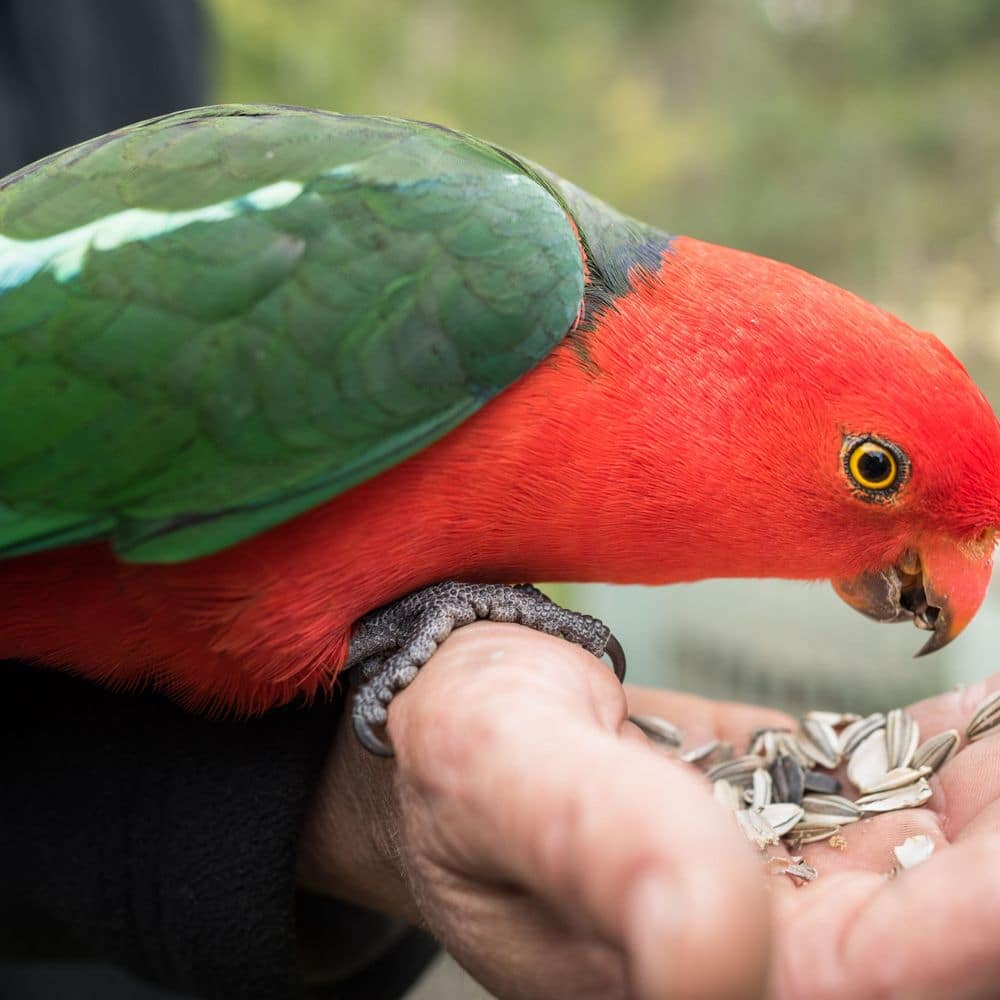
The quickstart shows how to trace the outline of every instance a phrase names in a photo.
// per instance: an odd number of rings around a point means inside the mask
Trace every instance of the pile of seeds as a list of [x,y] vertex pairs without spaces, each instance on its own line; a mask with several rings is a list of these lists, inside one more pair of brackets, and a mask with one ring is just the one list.
[[[733,746],[716,740],[684,751],[682,730],[666,720],[655,716],[631,716],[651,741],[686,762],[702,768],[719,802],[731,810],[746,837],[762,851],[782,841],[793,852],[802,845],[826,840],[838,848],[846,846],[841,829],[874,814],[921,806],[933,795],[927,778],[955,756],[961,737],[956,729],[938,733],[921,743],[918,722],[903,708],[861,717],[856,714],[812,711],[800,718],[798,730],[766,728],[755,731],[744,754],[737,755]],[[997,690],[979,705],[966,729],[966,739],[971,743],[1000,729],[1000,694]],[[817,870],[794,854],[789,857],[767,857],[767,870],[809,882],[817,876]],[[911,838],[895,849],[900,866],[907,867],[926,859],[934,848],[930,838]]]

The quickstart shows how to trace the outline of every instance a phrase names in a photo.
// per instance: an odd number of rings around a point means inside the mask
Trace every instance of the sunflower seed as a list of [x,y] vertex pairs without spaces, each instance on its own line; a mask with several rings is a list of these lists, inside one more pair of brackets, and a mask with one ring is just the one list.
[[821,795],[805,795],[802,801],[802,806],[807,816],[816,821],[821,817],[838,822],[850,822],[861,817],[861,811],[850,799],[837,795]]
[[841,825],[830,825],[823,823],[803,823],[792,830],[787,838],[790,845],[794,850],[805,844],[827,840],[841,832]]
[[713,783],[713,793],[715,798],[723,807],[735,812],[742,808],[741,798],[739,791],[735,786],[724,780],[718,780]]
[[864,789],[868,795],[905,787],[930,774],[932,770],[926,766],[919,769],[909,768],[896,768],[887,772],[879,782]]
[[747,784],[751,782],[754,771],[760,767],[761,759],[755,755],[745,755],[715,764],[706,771],[706,777],[713,781],[722,779],[739,784]]
[[766,864],[769,873],[777,875],[787,875],[803,881],[813,881],[818,875],[817,870],[806,862],[799,856],[791,856],[789,857],[772,857],[767,859]]
[[775,758],[777,754],[776,730],[770,729],[756,730],[751,738],[748,749],[748,753],[757,755],[763,758],[766,763],[770,764]]
[[838,794],[841,789],[841,783],[832,775],[814,770],[810,770],[804,774],[804,791],[819,794]]
[[775,801],[799,803],[803,797],[805,774],[803,767],[794,756],[787,754],[782,754],[775,759],[771,766],[770,771],[773,781],[773,789],[772,796]]
[[994,692],[980,703],[966,729],[966,734],[969,741],[974,742],[991,733],[1000,725],[1000,690]]
[[767,822],[780,836],[788,832],[801,820],[804,813],[802,807],[792,803],[774,803],[763,808],[760,814]]
[[680,748],[683,743],[683,732],[678,726],[659,716],[645,715],[629,715],[630,721],[640,728],[650,741],[660,746],[672,749]]
[[759,767],[753,772],[750,807],[756,811],[760,811],[772,803],[772,778],[768,771]]
[[775,732],[775,746],[777,755],[788,755],[793,756],[804,769],[810,769],[814,764],[814,760],[804,752],[795,736],[788,732]]
[[814,710],[806,713],[804,718],[827,724],[835,729],[849,725],[860,720],[861,716],[855,713],[845,713],[828,711]]
[[850,758],[847,769],[849,779],[858,789],[864,792],[881,781],[888,770],[888,759],[885,729],[877,729],[871,733],[856,746]]
[[720,744],[720,740],[712,740],[686,751],[679,756],[681,760],[691,764],[696,764],[705,760],[718,750]]
[[827,723],[804,717],[801,721],[802,730],[797,738],[801,749],[817,763],[830,770],[835,769],[840,761],[839,739],[832,726]]
[[933,839],[927,835],[916,835],[908,838],[892,849],[900,866],[905,869],[911,868],[925,861],[933,854],[935,847]]
[[951,729],[938,734],[925,741],[915,752],[911,763],[911,767],[918,768],[928,765],[934,773],[951,759],[956,753],[960,737],[957,730]]
[[910,763],[919,743],[919,726],[916,721],[905,709],[893,709],[886,715],[886,735],[889,769],[906,768]]
[[757,813],[743,808],[735,813],[736,820],[746,837],[759,848],[762,849],[769,845],[778,843],[779,835],[761,813]]
[[849,725],[840,733],[840,748],[842,755],[846,757],[851,755],[860,743],[874,732],[885,727],[885,716],[881,713],[874,713]]
[[864,813],[879,812],[885,812],[914,807],[921,805],[932,796],[932,790],[925,778],[920,778],[915,782],[904,787],[865,795],[856,800],[856,804]]

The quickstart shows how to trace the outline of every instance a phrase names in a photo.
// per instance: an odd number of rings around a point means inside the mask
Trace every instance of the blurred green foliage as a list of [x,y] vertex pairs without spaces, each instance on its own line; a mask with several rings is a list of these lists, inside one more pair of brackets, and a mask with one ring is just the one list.
[[1000,4],[995,0],[867,2],[853,0],[547,0],[405,2],[401,0],[212,0],[219,44],[218,98],[229,101],[273,101],[440,121],[518,150],[627,211],[667,229],[790,261],[892,306],[922,326],[944,319],[943,335],[968,356],[993,351],[983,340],[998,337],[995,279],[1000,270],[1000,119]]

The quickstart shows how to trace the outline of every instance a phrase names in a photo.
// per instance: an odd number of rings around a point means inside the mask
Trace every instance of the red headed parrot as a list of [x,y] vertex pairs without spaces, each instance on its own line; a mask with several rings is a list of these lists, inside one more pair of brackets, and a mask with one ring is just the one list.
[[989,403],[942,343],[847,292],[784,264],[654,230],[525,160],[474,138],[432,124],[268,106],[229,106],[182,112],[125,128],[48,157],[0,182],[0,654],[127,686],[149,681],[194,707],[254,712],[326,689],[348,665],[363,678],[352,710],[360,738],[378,752],[388,703],[454,627],[481,617],[520,622],[572,640],[624,667],[620,649],[602,623],[555,606],[522,579],[663,583],[718,577],[830,579],[850,605],[883,621],[910,619],[931,633],[925,652],[943,646],[969,622],[984,597],[1000,510],[1000,429]]

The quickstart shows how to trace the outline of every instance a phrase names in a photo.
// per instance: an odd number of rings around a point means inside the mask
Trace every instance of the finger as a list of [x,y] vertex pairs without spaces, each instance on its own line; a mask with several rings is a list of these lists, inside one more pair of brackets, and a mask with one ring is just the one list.
[[938,695],[915,704],[908,709],[920,725],[922,739],[952,728],[957,729],[965,741],[965,729],[979,704],[987,695],[1000,688],[1000,674],[995,674],[985,681]]
[[727,741],[740,748],[746,745],[753,730],[761,727],[780,728],[793,728],[796,724],[793,718],[775,709],[732,702],[720,702],[689,694],[625,685],[630,713],[657,715],[667,719],[683,729],[686,747],[716,739]]
[[[507,625],[462,629],[447,641],[424,669],[425,675],[400,697],[391,726],[401,771],[427,801],[445,863],[461,854],[463,865],[477,865],[540,895],[570,922],[592,928],[627,952],[640,996],[753,996],[765,972],[769,919],[759,868],[747,846],[697,774],[596,722],[600,716],[623,717],[621,704],[601,708],[578,697],[539,697],[538,681],[525,691],[509,684],[524,668],[545,678],[541,687],[578,686],[578,674],[606,673],[591,656],[561,641]],[[600,699],[610,690],[600,682],[586,684],[590,697]],[[484,664],[520,664],[515,670],[482,670]],[[439,702],[448,699],[449,712],[443,716]]]
[[1000,933],[1000,871],[995,862],[1000,845],[1000,836],[992,833],[952,846],[919,867],[901,873],[894,883],[872,897],[871,903],[852,919],[841,951],[846,977],[860,987],[860,996],[955,997],[994,997],[1000,966],[1000,952],[995,945]]

